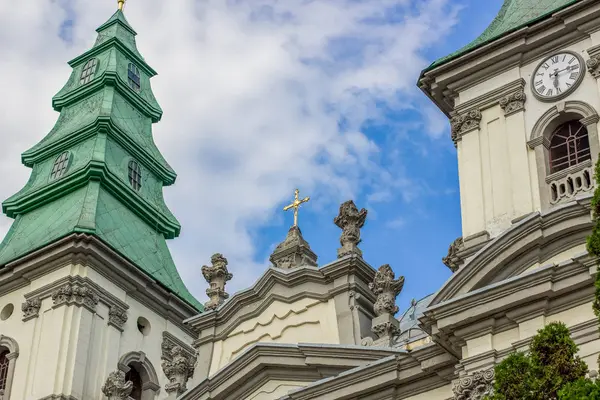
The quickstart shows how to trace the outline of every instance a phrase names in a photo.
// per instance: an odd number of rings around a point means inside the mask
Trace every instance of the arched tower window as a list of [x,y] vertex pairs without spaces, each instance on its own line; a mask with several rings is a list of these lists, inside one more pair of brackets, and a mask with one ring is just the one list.
[[96,58],[91,58],[93,59],[88,60],[84,66],[80,77],[80,84],[85,84],[89,82],[94,78],[95,72],[96,72],[98,63]]
[[15,364],[19,355],[19,349],[16,341],[9,337],[0,334],[0,399],[5,400],[11,400],[11,390],[15,368]]
[[126,354],[121,357],[118,364],[118,368],[125,373],[126,381],[131,381],[133,384],[133,389],[130,397],[136,400],[154,400],[160,389],[157,372],[144,353],[135,351]]
[[127,366],[130,368],[125,377],[125,381],[131,381],[133,384],[133,388],[130,397],[135,400],[142,400],[142,378],[140,374],[134,365],[131,364]]
[[141,84],[140,75],[139,69],[133,64],[131,62],[128,66],[128,81],[129,85],[134,91],[139,92],[141,88]]
[[579,164],[584,161],[591,159],[590,146],[586,127],[579,120],[572,120],[559,125],[552,134],[550,141],[550,172],[554,173]]
[[70,153],[67,151],[60,154],[55,160],[51,173],[51,179],[57,179],[63,176],[66,172],[69,166],[70,157]]
[[7,357],[10,352],[8,349],[2,349],[0,352],[0,391],[4,392],[7,387],[8,373],[9,365],[10,361]]
[[131,160],[128,165],[128,175],[129,181],[131,185],[134,190],[139,191],[142,185],[141,169],[139,165],[135,160]]

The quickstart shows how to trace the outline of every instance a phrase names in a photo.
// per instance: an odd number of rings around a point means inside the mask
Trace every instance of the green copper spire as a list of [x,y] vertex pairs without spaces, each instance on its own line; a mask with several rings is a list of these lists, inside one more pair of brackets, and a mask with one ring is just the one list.
[[581,0],[505,0],[497,16],[483,33],[473,41],[459,50],[432,63],[426,70],[430,70],[451,60],[461,56],[479,47],[489,43],[519,29],[533,24],[541,20],[549,17],[554,13],[575,3]]
[[153,140],[152,125],[160,120],[162,111],[151,90],[150,78],[157,74],[143,59],[136,47],[135,33],[119,9],[109,20],[97,29],[98,37],[92,48],[68,63],[73,69],[67,84],[53,97],[52,106],[60,114],[55,126],[41,141],[22,154],[22,163],[33,170],[24,188],[3,203],[3,212],[16,220],[0,245],[0,266],[72,233],[80,232],[95,235],[156,280],[171,292],[200,310],[203,306],[188,292],[177,271],[165,241],[180,234],[180,224],[164,203],[162,188],[175,182],[176,174],[160,153]]

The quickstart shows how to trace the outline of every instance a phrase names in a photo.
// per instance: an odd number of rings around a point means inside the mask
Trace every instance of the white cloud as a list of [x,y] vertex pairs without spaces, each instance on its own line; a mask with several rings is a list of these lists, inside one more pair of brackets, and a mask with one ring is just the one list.
[[[139,50],[160,75],[152,80],[154,92],[165,113],[162,121],[153,128],[156,143],[179,174],[177,184],[165,190],[166,201],[182,223],[182,236],[169,243],[183,278],[194,293],[202,298],[205,285],[199,270],[215,251],[227,256],[235,277],[231,284],[235,290],[250,285],[265,265],[254,262],[255,251],[248,229],[267,223],[296,186],[318,199],[336,202],[352,197],[366,187],[406,185],[405,178],[382,168],[376,160],[381,149],[360,131],[364,121],[380,118],[376,102],[383,102],[396,109],[411,108],[418,73],[425,63],[419,52],[444,36],[456,19],[446,0],[228,0],[179,1],[149,0],[129,0],[125,9],[129,21],[139,34],[137,40]],[[3,89],[0,99],[2,143],[0,149],[1,199],[8,197],[22,187],[31,171],[20,165],[20,153],[42,138],[51,128],[57,116],[50,107],[50,98],[65,84],[70,72],[66,62],[89,48],[95,40],[94,29],[110,17],[117,2],[92,0],[64,1],[37,0],[23,3],[0,2],[0,85]],[[66,18],[74,17],[72,31],[62,29],[72,43],[65,42],[58,35]],[[0,218],[0,233],[5,232],[11,221]],[[338,122],[344,120],[343,130]]]

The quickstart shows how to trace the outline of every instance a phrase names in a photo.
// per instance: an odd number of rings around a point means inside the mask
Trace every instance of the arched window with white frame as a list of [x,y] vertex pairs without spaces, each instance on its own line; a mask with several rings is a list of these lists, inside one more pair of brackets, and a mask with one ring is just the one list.
[[13,339],[4,335],[0,335],[0,399],[5,400],[10,400],[11,396],[12,383],[13,381],[16,362],[19,355],[19,350],[17,342]]

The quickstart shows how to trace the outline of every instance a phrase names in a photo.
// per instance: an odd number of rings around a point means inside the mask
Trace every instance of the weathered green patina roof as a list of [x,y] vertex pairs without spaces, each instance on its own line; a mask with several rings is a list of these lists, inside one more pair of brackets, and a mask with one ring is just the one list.
[[[33,169],[30,178],[23,188],[2,204],[3,213],[16,219],[0,246],[0,267],[10,262],[72,233],[86,233],[96,236],[153,278],[165,288],[200,311],[204,308],[190,293],[179,276],[165,240],[177,237],[180,231],[180,224],[165,204],[162,191],[164,186],[174,184],[176,175],[155,145],[152,135],[152,124],[160,120],[162,111],[151,90],[150,78],[157,73],[144,61],[135,44],[135,33],[121,11],[117,11],[108,21],[97,29],[98,38],[92,48],[69,63],[73,70],[67,83],[53,99],[53,107],[60,115],[53,129],[38,143],[22,154],[23,164]],[[137,191],[130,185],[128,165],[134,159],[141,167],[141,187]],[[57,157],[66,152],[70,155],[65,174],[55,179],[51,175]],[[128,69],[130,62],[140,70],[140,91],[133,90],[128,84]],[[96,59],[97,65],[92,79],[88,82],[79,81],[84,67],[92,59]]]
[[449,55],[439,59],[432,63],[425,71],[427,71],[465,54],[479,47],[489,43],[507,34],[522,28],[533,24],[572,4],[576,3],[581,0],[505,0],[501,9],[496,17],[485,31],[480,36],[470,43],[457,51]]

